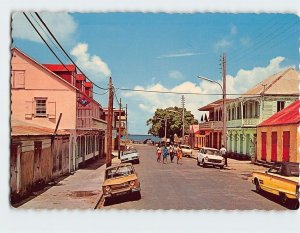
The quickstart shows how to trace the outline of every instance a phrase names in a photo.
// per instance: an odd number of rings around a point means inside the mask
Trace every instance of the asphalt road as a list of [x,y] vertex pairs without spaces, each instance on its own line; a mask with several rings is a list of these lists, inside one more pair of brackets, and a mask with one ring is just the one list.
[[139,200],[135,200],[130,197],[125,196],[116,198],[113,202],[109,203],[102,202],[99,208],[110,209],[114,208],[121,209],[195,209],[199,210],[204,209],[214,209],[218,210],[222,209],[231,210],[237,209],[244,210],[262,209],[263,210],[286,210],[287,208],[276,202],[272,196],[267,196],[258,194],[254,191],[255,187],[250,180],[246,180],[229,170],[223,170],[216,168],[204,168],[196,165],[196,160],[191,158],[183,158],[179,164],[174,163],[170,163],[169,157],[167,164],[160,163],[156,162],[155,147],[147,145],[137,145],[136,147],[140,155],[140,164],[133,165],[139,176],[142,190],[141,192],[142,198]]

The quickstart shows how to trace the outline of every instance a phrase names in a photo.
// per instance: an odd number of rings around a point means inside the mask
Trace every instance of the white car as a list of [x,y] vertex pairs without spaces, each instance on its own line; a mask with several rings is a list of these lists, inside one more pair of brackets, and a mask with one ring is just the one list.
[[221,155],[219,150],[214,148],[205,147],[201,147],[203,148],[200,148],[197,154],[197,165],[205,167],[208,165],[221,167],[219,168],[223,169],[224,168],[225,160]]
[[186,145],[181,145],[182,152],[183,156],[186,156],[191,157],[192,155],[192,150],[190,146]]
[[129,150],[128,150],[121,152],[120,157],[121,163],[130,162],[134,162],[139,163],[139,155],[136,149],[132,148]]

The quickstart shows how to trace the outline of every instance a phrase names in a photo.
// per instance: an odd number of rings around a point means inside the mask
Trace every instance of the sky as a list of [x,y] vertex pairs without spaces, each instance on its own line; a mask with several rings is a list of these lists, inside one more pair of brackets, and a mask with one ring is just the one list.
[[[203,94],[201,95],[185,95],[186,103],[186,109],[192,112],[199,121],[202,114],[196,109],[220,98],[221,95],[202,95],[205,94],[221,94],[219,85],[198,79],[198,74],[221,83],[222,78],[220,72],[220,56],[225,52],[227,59],[227,94],[241,94],[262,80],[273,74],[291,66],[298,69],[299,57],[298,47],[299,25],[298,16],[291,14],[254,14],[192,13],[171,14],[163,13],[70,13],[64,12],[56,13],[42,12],[40,15],[64,48],[89,78],[102,87],[107,88],[108,84],[108,77],[112,77],[117,97],[122,99],[122,103],[128,105],[128,128],[130,134],[146,134],[148,130],[146,123],[147,119],[151,118],[157,108],[180,106],[181,102],[181,95],[175,94],[163,94],[127,91],[117,90],[123,88],[162,91],[191,92]],[[22,13],[14,13],[12,23],[12,44],[36,60],[41,63],[59,63],[30,25]],[[103,107],[107,107],[107,94],[102,90],[94,88],[95,98]],[[63,61],[69,63],[51,43],[47,37],[45,37]],[[35,19],[28,13],[29,18],[36,24]],[[117,103],[115,98],[115,108]],[[42,31],[37,24],[38,29]]]

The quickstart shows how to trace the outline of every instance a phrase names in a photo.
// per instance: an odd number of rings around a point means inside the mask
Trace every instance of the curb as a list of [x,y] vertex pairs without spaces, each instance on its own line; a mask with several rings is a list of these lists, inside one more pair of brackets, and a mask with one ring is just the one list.
[[104,202],[103,192],[102,194],[98,196],[101,196],[97,199],[96,204],[93,209],[99,209],[97,208],[101,203],[102,205],[103,200]]

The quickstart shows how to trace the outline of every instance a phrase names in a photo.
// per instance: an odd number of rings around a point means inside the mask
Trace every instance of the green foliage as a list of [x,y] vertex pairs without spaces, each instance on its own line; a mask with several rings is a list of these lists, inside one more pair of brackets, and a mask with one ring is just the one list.
[[[176,107],[171,107],[164,109],[156,109],[155,113],[153,117],[147,120],[147,126],[150,126],[148,133],[163,138],[165,135],[165,124],[167,121],[167,138],[173,137],[176,133],[180,138],[182,134],[182,108],[177,107],[175,106]],[[189,125],[196,124],[199,122],[195,119],[193,114],[185,109],[185,117],[184,122],[185,134],[188,134],[189,130]]]

